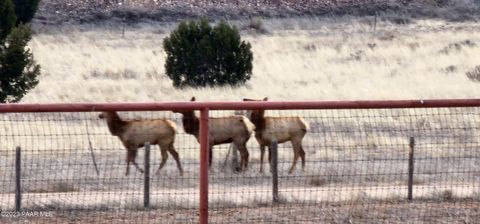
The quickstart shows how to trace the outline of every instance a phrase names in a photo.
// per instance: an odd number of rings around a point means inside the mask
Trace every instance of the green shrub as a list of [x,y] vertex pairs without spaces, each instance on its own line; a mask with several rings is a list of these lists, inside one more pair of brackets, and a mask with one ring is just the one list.
[[239,31],[235,28],[222,21],[214,27],[210,26],[207,20],[204,19],[197,21],[182,22],[168,37],[164,39],[163,46],[167,54],[165,68],[167,76],[172,80],[175,87],[179,87],[192,86],[196,87],[213,86],[236,85],[243,84],[251,78],[253,55],[250,44],[241,40]]

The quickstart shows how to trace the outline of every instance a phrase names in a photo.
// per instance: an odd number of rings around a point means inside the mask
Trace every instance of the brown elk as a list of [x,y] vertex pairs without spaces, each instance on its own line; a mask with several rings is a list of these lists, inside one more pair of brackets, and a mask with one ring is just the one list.
[[[255,127],[251,121],[247,117],[239,115],[234,116],[213,118],[209,118],[209,167],[212,163],[212,149],[214,145],[229,143],[232,143],[239,150],[241,158],[239,171],[245,170],[247,167],[249,154],[246,145],[247,142],[250,138]],[[177,110],[172,112],[182,113],[182,121],[185,132],[194,136],[199,143],[199,126],[200,122],[198,117],[195,114],[193,110]],[[191,101],[195,101],[195,97],[191,97]]]
[[138,148],[143,147],[146,142],[148,142],[153,145],[158,144],[161,150],[162,159],[157,173],[162,169],[165,164],[168,157],[167,151],[173,156],[176,161],[180,174],[183,175],[183,170],[180,162],[178,153],[174,148],[174,143],[176,132],[176,126],[174,122],[166,119],[146,120],[134,120],[126,121],[122,120],[116,112],[111,111],[107,112],[101,112],[98,117],[106,120],[110,133],[119,138],[127,150],[127,158],[126,156],[127,165],[125,176],[129,174],[129,167],[131,162],[138,170],[143,173],[143,170],[138,165],[135,160],[137,155]]
[[[305,167],[305,151],[303,150],[302,141],[309,127],[303,118],[297,116],[289,117],[265,117],[265,110],[252,110],[250,113],[250,120],[256,125],[255,133],[255,137],[260,146],[261,153],[260,162],[260,172],[263,172],[263,164],[265,149],[267,146],[269,150],[268,160],[271,162],[271,147],[272,141],[276,140],[278,144],[290,141],[292,145],[294,154],[292,165],[288,173],[292,173],[295,168],[298,158],[300,157],[302,161],[302,171]],[[242,99],[245,101],[258,101],[260,100]],[[262,101],[268,101],[267,96]]]

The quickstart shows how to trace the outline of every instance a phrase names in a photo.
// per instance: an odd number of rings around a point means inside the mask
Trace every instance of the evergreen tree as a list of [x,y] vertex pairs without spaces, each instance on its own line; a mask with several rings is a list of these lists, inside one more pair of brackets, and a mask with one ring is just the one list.
[[235,28],[222,21],[216,26],[212,28],[209,24],[207,20],[203,19],[198,21],[183,22],[165,39],[163,44],[167,55],[165,67],[167,75],[172,79],[174,86],[178,87],[191,86],[212,86],[235,85],[242,84],[251,78],[253,55],[251,51],[251,45],[241,40],[239,31]]
[[[36,64],[30,51],[27,46],[29,41],[31,40],[31,31],[30,27],[22,24],[24,21],[16,22],[16,16],[14,12],[14,7],[11,0],[0,0],[0,103],[18,102],[29,90],[35,87],[38,83],[37,77],[40,73],[40,66]],[[20,24],[17,26],[14,24]]]

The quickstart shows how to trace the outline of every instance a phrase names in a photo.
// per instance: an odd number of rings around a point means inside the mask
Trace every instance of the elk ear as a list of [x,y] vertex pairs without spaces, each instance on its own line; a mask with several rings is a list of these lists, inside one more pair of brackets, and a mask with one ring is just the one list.
[[264,101],[268,101],[268,97],[266,97],[262,100]]
[[196,100],[194,96],[193,96],[190,101],[195,101]]

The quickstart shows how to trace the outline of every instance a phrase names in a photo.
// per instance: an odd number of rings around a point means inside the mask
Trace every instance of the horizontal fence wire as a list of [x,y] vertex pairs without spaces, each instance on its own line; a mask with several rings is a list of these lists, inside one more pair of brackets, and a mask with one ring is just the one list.
[[[225,143],[231,141],[241,142],[237,137],[244,132],[236,131],[241,117],[252,118],[252,111],[210,111],[210,139],[219,138],[212,150],[212,163],[209,169],[209,223],[216,223],[473,223],[480,219],[480,141],[480,109],[476,107],[454,108],[299,110],[267,110],[264,116],[277,119],[275,124],[266,122],[264,129],[258,126],[247,138],[248,164],[245,170],[241,171],[242,149],[235,144]],[[150,151],[150,175],[149,208],[144,208],[144,175],[131,164],[129,175],[125,176],[127,152],[119,137],[113,136],[104,119],[99,119],[99,112],[4,113],[0,115],[0,198],[1,222],[28,220],[38,222],[74,222],[117,223],[121,222],[164,223],[197,223],[199,204],[199,143],[188,127],[196,127],[193,120],[182,120],[185,115],[168,111],[118,112],[122,120],[136,120],[169,119],[176,129],[173,146],[178,153],[184,172],[182,176],[173,157],[169,152],[165,166],[157,173],[162,158],[160,147],[153,142]],[[269,135],[277,138],[278,199],[274,202],[269,148],[265,149],[262,172],[260,171],[261,155],[258,133],[269,127]],[[21,212],[15,212],[15,147],[21,147]],[[414,138],[413,199],[408,200],[410,138]],[[145,168],[144,149],[138,148],[136,162],[141,169]],[[302,131],[301,125],[290,124],[292,120],[306,124],[306,133],[300,137],[290,137]],[[295,168],[289,174],[295,154],[299,155]],[[303,149],[305,157],[304,169],[300,154]],[[234,121],[218,119],[234,116]],[[302,149],[296,151],[294,145],[299,143]],[[253,118],[246,122],[258,123]]]

